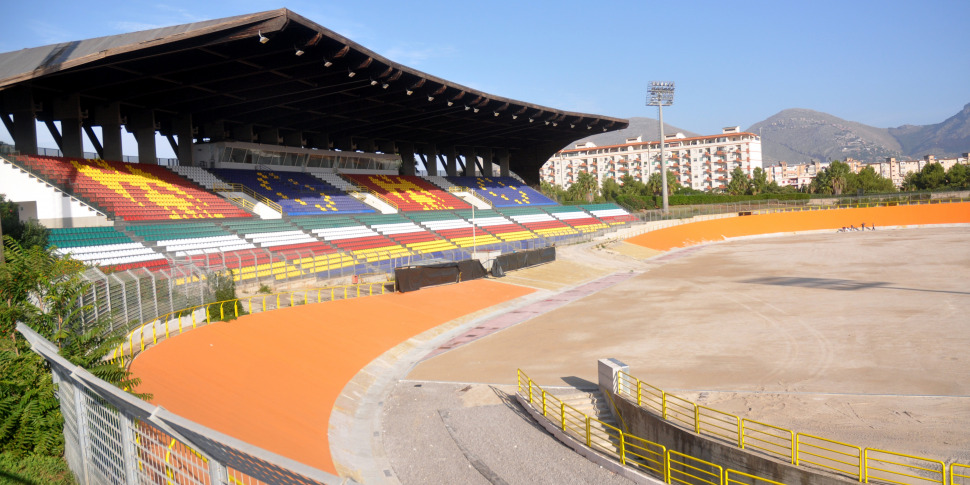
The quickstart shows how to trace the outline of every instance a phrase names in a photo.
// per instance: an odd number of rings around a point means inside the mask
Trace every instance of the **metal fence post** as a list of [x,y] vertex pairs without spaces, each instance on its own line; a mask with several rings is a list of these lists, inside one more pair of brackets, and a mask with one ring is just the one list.
[[122,448],[122,458],[124,465],[126,483],[138,483],[137,472],[137,451],[132,437],[134,426],[133,420],[126,413],[118,412],[122,430],[121,434]]
[[83,400],[85,399],[83,387],[78,386],[76,382],[72,380],[71,385],[74,389],[74,396],[75,416],[77,420],[76,425],[78,436],[78,445],[81,462],[83,466],[83,484],[87,484],[91,483],[89,464],[91,460],[89,445],[90,440],[85,406]]

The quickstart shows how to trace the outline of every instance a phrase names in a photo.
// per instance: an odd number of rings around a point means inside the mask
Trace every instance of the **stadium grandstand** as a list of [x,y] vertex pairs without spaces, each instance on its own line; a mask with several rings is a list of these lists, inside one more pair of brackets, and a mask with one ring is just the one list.
[[[81,300],[91,305],[85,319],[108,315],[117,330],[159,315],[204,303],[207,280],[215,273],[227,273],[242,287],[321,287],[377,276],[389,280],[397,268],[494,258],[519,251],[540,249],[616,230],[615,224],[582,207],[564,207],[538,193],[539,167],[557,150],[588,133],[625,129],[628,120],[555,109],[485,93],[400,65],[290,10],[279,10],[0,53],[0,118],[15,144],[4,147],[0,164],[0,193],[21,207],[21,220],[35,220],[49,228],[52,249],[89,265],[83,277],[93,284]],[[145,423],[145,440],[156,441],[169,434],[199,446],[189,430]],[[273,457],[285,477],[329,477],[282,458]],[[268,483],[259,453],[248,466],[232,466]],[[163,163],[157,156],[156,139],[166,139],[177,158]],[[37,131],[47,129],[58,146],[54,150],[38,147]],[[122,146],[122,129],[134,135],[136,156],[126,156]],[[87,465],[68,458],[77,475],[88,477]],[[99,467],[99,481],[118,481],[120,476]],[[206,445],[206,457],[227,456]],[[191,317],[207,320],[209,312]]]
[[[0,156],[0,192],[21,207],[21,217],[47,225],[51,249],[90,265],[82,276],[92,285],[81,298],[83,319],[108,319],[126,338],[106,359],[133,368],[161,355],[158,373],[173,375],[180,385],[201,384],[192,391],[157,388],[157,406],[109,385],[62,358],[51,344],[25,326],[17,327],[53,370],[64,417],[65,458],[81,483],[396,483],[382,447],[383,433],[368,422],[396,409],[386,383],[403,375],[404,367],[640,275],[629,267],[588,280],[571,273],[552,274],[554,289],[500,283],[474,277],[554,261],[556,250],[567,245],[646,233],[642,250],[654,255],[681,245],[768,233],[756,215],[721,224],[732,213],[706,216],[706,233],[667,219],[641,225],[638,216],[613,203],[564,206],[536,191],[540,168],[555,152],[587,134],[626,128],[628,120],[555,109],[482,92],[400,65],[294,12],[282,9],[0,54],[0,118],[15,144]],[[567,425],[565,403],[548,413],[546,390],[520,371],[518,396],[495,408],[513,409],[519,435]],[[970,224],[965,205],[852,209],[852,218],[883,224]],[[784,231],[829,231],[849,213],[832,210],[771,219],[765,226],[782,227],[780,221],[801,221]],[[421,270],[463,283],[407,293],[394,275]],[[185,352],[181,343],[254,331],[243,352],[209,341]],[[227,274],[247,296],[214,303],[210,284]],[[257,378],[261,360],[292,366],[269,384]],[[158,163],[156,137],[167,140],[177,157],[172,163]],[[584,342],[591,337],[584,329],[534,337]],[[637,448],[617,448],[626,468],[657,462],[631,455]],[[52,153],[38,146],[37,129],[49,129],[58,146]],[[134,134],[138,157],[123,156],[121,129]],[[224,364],[236,373],[225,380],[208,375],[210,364]],[[671,459],[694,459],[668,450],[660,476],[669,483]],[[626,476],[614,463],[588,477]],[[522,470],[541,462],[572,466],[537,453]],[[427,439],[413,424],[402,434],[417,443]],[[443,466],[417,482],[444,482]],[[466,467],[498,484],[504,479],[470,464]],[[539,418],[522,427],[526,413],[556,417],[558,424]],[[589,448],[593,417],[580,415]],[[449,413],[437,408],[427,413],[449,426]],[[464,448],[464,458],[439,463],[482,463]],[[244,404],[259,410],[254,417],[234,414]],[[284,323],[297,332],[277,346]],[[215,322],[241,316],[227,332]],[[463,406],[469,386],[450,394]],[[460,428],[448,427],[452,443],[459,443]],[[232,435],[218,426],[236,419]],[[294,390],[305,391],[300,399],[282,396]],[[83,152],[85,137],[96,153]],[[396,288],[402,293],[377,297]]]

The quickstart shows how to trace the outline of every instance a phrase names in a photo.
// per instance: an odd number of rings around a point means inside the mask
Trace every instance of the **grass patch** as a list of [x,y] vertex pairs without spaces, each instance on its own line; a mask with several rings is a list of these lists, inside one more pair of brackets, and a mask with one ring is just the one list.
[[73,485],[77,483],[64,458],[39,455],[20,456],[4,451],[0,456],[0,485],[48,485]]

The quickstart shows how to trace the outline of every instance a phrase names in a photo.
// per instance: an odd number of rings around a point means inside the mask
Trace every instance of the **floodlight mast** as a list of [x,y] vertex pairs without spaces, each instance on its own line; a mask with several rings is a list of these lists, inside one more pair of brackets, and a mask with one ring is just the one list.
[[668,204],[668,191],[666,162],[664,146],[665,142],[663,116],[662,106],[672,106],[675,86],[674,82],[658,81],[653,81],[650,83],[649,96],[646,102],[647,106],[657,106],[659,111],[660,135],[660,143],[659,143],[661,163],[661,171],[663,210],[664,214],[668,213],[669,209]]

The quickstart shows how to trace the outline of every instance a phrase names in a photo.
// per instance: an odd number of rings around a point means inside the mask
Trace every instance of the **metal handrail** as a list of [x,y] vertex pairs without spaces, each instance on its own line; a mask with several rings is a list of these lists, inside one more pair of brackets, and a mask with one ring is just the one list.
[[268,206],[282,215],[283,211],[281,205],[262,195],[256,192],[250,188],[242,184],[236,183],[218,183],[213,186],[212,191],[230,191],[241,192]]

